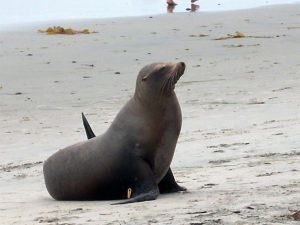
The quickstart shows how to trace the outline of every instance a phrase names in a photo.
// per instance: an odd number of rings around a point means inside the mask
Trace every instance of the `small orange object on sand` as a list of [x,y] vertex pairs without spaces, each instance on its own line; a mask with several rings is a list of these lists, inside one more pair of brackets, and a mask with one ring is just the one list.
[[128,199],[131,198],[132,190],[131,188],[128,188],[127,193],[127,197]]

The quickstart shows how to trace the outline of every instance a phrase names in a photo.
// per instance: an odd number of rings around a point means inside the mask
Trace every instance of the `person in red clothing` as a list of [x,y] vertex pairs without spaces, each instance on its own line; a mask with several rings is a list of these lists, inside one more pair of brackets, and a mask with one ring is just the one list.
[[[167,5],[168,4],[167,8],[167,12],[169,13],[173,13],[173,11],[175,7],[178,4],[176,3],[172,0],[166,0]],[[191,8],[187,8],[186,10],[188,11],[195,12],[199,9],[199,5],[193,4],[197,1],[199,0],[191,0]]]
[[173,6],[178,5],[172,0],[168,0],[166,1],[169,6]]
[[167,8],[167,12],[169,13],[173,13],[173,11],[175,7],[177,4],[172,0],[166,0],[167,6],[168,4]]
[[[176,3],[172,0],[166,0],[166,1],[169,6],[174,6],[178,4]],[[198,0],[191,0],[191,3],[193,3],[197,1]]]

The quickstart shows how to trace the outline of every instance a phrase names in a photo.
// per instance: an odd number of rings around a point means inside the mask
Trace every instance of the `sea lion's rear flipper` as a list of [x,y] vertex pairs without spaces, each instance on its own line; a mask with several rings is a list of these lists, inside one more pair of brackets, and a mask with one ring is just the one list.
[[[116,203],[111,204],[113,205],[124,204],[138,202],[154,200],[158,197],[159,193],[159,189],[155,181],[153,173],[149,166],[146,162],[142,160],[142,162],[137,164],[133,171],[133,172],[137,174],[132,174],[133,179],[132,183],[133,183],[132,187],[128,187],[127,198],[129,199]],[[132,199],[131,197],[132,194]]]
[[81,112],[83,123],[88,140],[89,139],[94,138],[92,137],[96,137],[96,136],[92,130],[84,114],[82,113]]
[[185,187],[179,186],[176,182],[171,169],[170,167],[167,173],[163,179],[162,179],[158,185],[160,193],[172,193],[182,191],[186,191],[187,189]]
[[143,193],[127,200],[125,200],[121,202],[110,204],[112,205],[125,204],[138,202],[147,201],[155,200],[159,194],[158,188],[157,190],[153,190],[146,193]]

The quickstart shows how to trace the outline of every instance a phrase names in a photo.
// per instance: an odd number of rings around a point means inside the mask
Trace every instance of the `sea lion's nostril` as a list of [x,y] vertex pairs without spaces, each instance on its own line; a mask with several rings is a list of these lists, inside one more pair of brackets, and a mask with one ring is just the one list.
[[180,64],[184,69],[185,67],[185,63],[184,62],[180,62]]

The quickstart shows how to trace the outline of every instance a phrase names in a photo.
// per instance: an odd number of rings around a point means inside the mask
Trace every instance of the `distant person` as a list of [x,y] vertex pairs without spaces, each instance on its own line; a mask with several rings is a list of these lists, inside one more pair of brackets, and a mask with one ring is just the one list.
[[[167,8],[167,12],[169,13],[173,13],[173,11],[175,7],[178,4],[176,3],[172,0],[166,0],[167,5],[168,4]],[[186,10],[188,11],[195,12],[199,9],[199,5],[193,3],[199,0],[191,0],[191,8],[187,8]]]
[[199,9],[199,5],[193,4],[192,2],[191,7],[191,12],[195,12]]
[[[169,6],[174,6],[178,4],[176,3],[172,0],[168,0],[166,1]],[[191,0],[191,3],[193,3],[199,0]]]
[[175,7],[177,4],[172,0],[167,0],[166,2],[168,6],[167,7],[167,12],[169,13],[173,13],[173,11]]
[[172,0],[168,0],[166,1],[169,7],[170,6],[174,6],[178,4],[176,3]]

